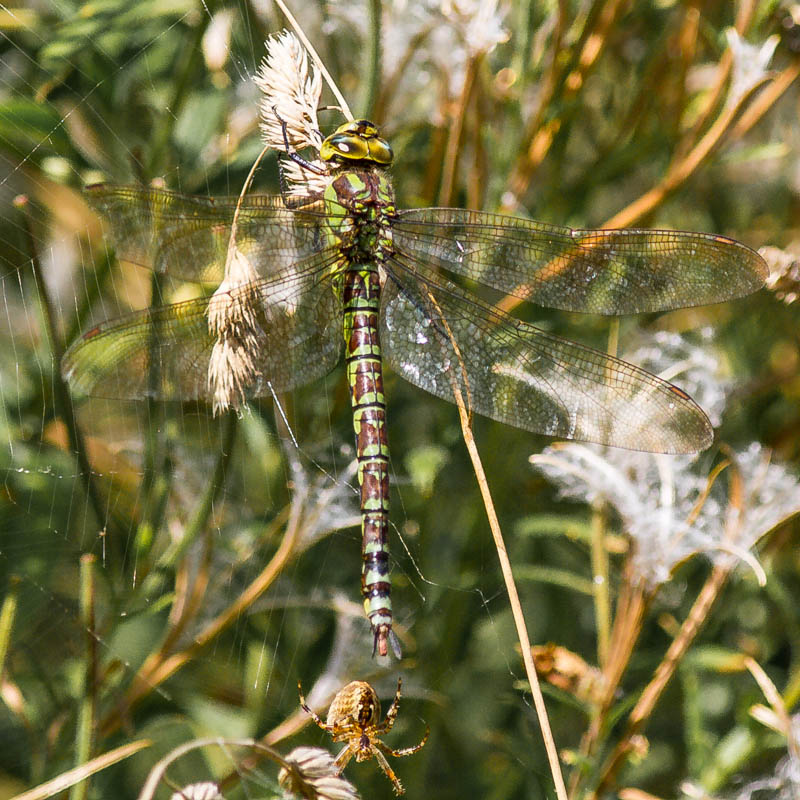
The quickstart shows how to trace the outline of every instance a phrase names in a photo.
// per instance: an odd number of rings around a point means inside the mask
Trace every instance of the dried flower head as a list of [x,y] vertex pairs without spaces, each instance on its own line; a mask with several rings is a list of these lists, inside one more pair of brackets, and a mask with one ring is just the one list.
[[726,102],[729,107],[737,105],[745,96],[768,78],[768,67],[780,38],[777,34],[770,36],[760,45],[753,45],[744,40],[734,28],[726,29],[726,35],[733,59],[731,82]]
[[224,796],[220,793],[218,785],[214,782],[204,781],[185,786],[171,795],[170,800],[224,800]]
[[254,383],[258,375],[255,359],[265,335],[256,318],[255,307],[258,300],[253,286],[258,276],[250,261],[237,245],[232,235],[225,268],[225,277],[210,299],[207,314],[209,331],[216,339],[209,362],[208,373],[208,383],[213,396],[213,414],[221,413],[231,407],[239,407],[246,404],[246,392]]
[[290,32],[284,31],[268,38],[265,44],[267,52],[254,79],[255,84],[264,95],[260,104],[261,129],[265,143],[275,149],[286,151],[281,120],[285,125],[290,145],[297,149],[312,147],[318,149],[322,141],[316,114],[321,95],[322,83],[320,73],[313,67],[309,75],[308,55],[296,36]]
[[278,779],[281,786],[287,793],[305,798],[317,798],[321,800],[357,800],[359,796],[354,786],[341,776],[332,754],[320,748],[300,747],[293,750],[286,756],[285,760],[289,766],[281,769]]
[[[796,800],[800,795],[800,762],[790,746],[788,753],[777,764],[771,772],[761,778],[748,782],[733,796],[732,800]],[[800,715],[794,715],[791,719],[794,737],[796,741],[800,738]]]
[[766,260],[770,270],[770,274],[766,282],[766,288],[772,291],[777,299],[788,305],[795,303],[800,295],[800,255],[798,251],[798,243],[795,242],[785,249],[769,246],[760,248],[759,253]]
[[[315,68],[309,72],[308,54],[294,34],[285,31],[268,38],[266,43],[267,53],[254,79],[263,96],[260,105],[260,126],[265,144],[276,150],[287,152],[286,140],[293,151],[311,148],[318,151],[323,139],[319,129],[317,114],[322,88],[321,76]],[[284,175],[292,193],[305,195],[323,190],[326,183],[323,176],[316,175],[287,158],[283,164]],[[325,170],[325,165],[320,160],[313,160],[315,166]]]
[[[743,488],[741,500],[734,506],[725,478],[718,479],[709,491],[708,477],[696,457],[659,455],[576,443],[554,445],[530,458],[531,463],[559,487],[560,496],[589,503],[608,502],[620,516],[623,527],[634,542],[633,566],[636,575],[652,588],[666,582],[675,566],[696,553],[705,553],[717,563],[730,563],[735,556],[753,562],[747,551],[765,533],[779,522],[800,509],[800,482],[781,465],[771,464],[761,445],[754,443],[733,457]],[[691,379],[680,381],[697,396],[711,399],[722,394],[720,390],[702,386],[713,379],[696,369],[698,352],[682,365]],[[673,342],[673,355],[678,352],[677,342]]]

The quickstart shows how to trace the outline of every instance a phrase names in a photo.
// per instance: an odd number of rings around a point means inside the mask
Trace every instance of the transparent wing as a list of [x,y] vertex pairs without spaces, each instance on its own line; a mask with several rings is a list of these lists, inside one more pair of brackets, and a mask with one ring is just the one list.
[[[108,221],[110,238],[118,258],[188,281],[218,283],[222,281],[232,222],[239,197],[217,198],[184,195],[166,190],[128,186],[97,185],[86,188],[87,201]],[[236,242],[259,276],[266,279],[278,274],[287,266],[331,248],[325,216],[318,207],[287,208],[281,196],[249,195],[242,199],[237,225]]]
[[475,211],[444,208],[405,210],[391,223],[396,250],[445,270],[539,305],[570,311],[606,314],[622,314],[664,310],[719,302],[751,293],[761,287],[768,275],[766,264],[758,254],[736,241],[716,235],[678,231],[625,229],[615,230],[576,230],[523,219]]
[[451,282],[426,275],[423,280],[409,259],[399,255],[392,263],[394,277],[387,279],[382,299],[381,342],[386,361],[407,380],[441,398],[454,402],[454,382],[472,411],[513,426],[549,436],[595,442],[637,450],[667,453],[691,453],[709,446],[713,438],[712,427],[702,410],[682,390],[631,364],[573,342],[554,336],[475,301]]
[[287,390],[309,382],[327,373],[338,361],[342,348],[341,305],[328,272],[336,259],[324,254],[292,268],[274,280],[254,282],[224,293],[134,313],[96,326],[87,332],[68,349],[62,363],[62,372],[75,392],[109,398],[212,399],[213,391],[209,384],[209,362],[216,339],[208,330],[209,306],[239,301],[247,305],[257,322],[258,333],[251,352],[257,375],[248,393],[257,396],[270,393],[268,383],[277,391]]

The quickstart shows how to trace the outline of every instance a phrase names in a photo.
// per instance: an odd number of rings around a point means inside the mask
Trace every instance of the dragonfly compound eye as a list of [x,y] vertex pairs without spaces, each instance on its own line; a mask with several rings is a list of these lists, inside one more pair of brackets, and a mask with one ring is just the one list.
[[320,149],[320,157],[325,161],[335,161],[340,163],[369,162],[383,166],[389,166],[393,159],[393,152],[387,141],[378,136],[378,127],[366,120],[354,120],[340,126],[336,131],[324,140]]
[[347,133],[335,133],[325,139],[320,149],[320,157],[325,161],[337,160],[342,161],[361,161],[369,158],[369,147],[366,139],[357,134]]

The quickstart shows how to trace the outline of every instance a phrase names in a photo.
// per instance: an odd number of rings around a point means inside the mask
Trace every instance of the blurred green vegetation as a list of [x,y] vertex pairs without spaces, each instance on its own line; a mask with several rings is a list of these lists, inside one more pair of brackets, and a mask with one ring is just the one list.
[[[389,746],[413,745],[429,723],[432,737],[421,753],[392,763],[411,796],[510,798],[555,796],[496,558],[454,407],[387,375],[393,490],[393,597],[406,659],[387,668],[373,661],[358,594],[360,564],[348,391],[341,365],[328,378],[281,399],[298,448],[293,448],[283,419],[266,399],[237,421],[212,418],[210,409],[92,400],[73,408],[58,380],[58,353],[91,322],[149,304],[151,277],[114,261],[80,192],[86,183],[163,181],[170,188],[202,194],[236,194],[259,150],[257,93],[250,80],[264,53],[263,41],[286,23],[269,3],[175,0],[71,2],[60,0],[0,11],[0,257],[2,261],[0,588],[6,600],[0,620],[0,797],[11,797],[117,747],[148,738],[152,745],[93,776],[74,797],[135,797],[157,759],[193,737],[263,737],[284,754],[299,744],[330,745],[314,726],[299,732],[298,677],[313,704],[352,678],[371,681],[388,703],[400,672],[405,694]],[[800,11],[785,2],[621,2],[391,3],[343,1],[298,3],[297,15],[357,114],[373,116],[395,148],[394,179],[400,206],[452,205],[494,209],[581,228],[616,223],[712,231],[792,255],[800,238],[800,129],[798,118]],[[800,563],[796,515],[763,537],[756,552],[769,580],[762,588],[746,566],[734,571],[633,747],[635,755],[605,786],[610,796],[683,796],[732,797],[798,748],[749,713],[765,697],[742,659],[749,655],[766,671],[792,714],[800,692]],[[532,641],[558,645],[581,657],[586,675],[609,661],[599,650],[590,506],[559,500],[558,489],[527,463],[549,440],[476,418],[475,433],[514,564]],[[796,480],[800,458],[800,339],[790,274],[781,297],[767,290],[734,303],[621,321],[620,351],[635,347],[645,331],[669,330],[693,337],[710,326],[716,356],[731,387],[714,448],[700,458],[704,475],[727,455],[758,441]],[[571,681],[544,684],[552,724],[573,798],[590,796],[631,710],[712,570],[707,557],[683,562],[654,597],[644,597],[639,637],[605,713]],[[167,770],[173,785],[227,778],[225,798],[278,795],[275,765],[244,768],[245,749],[196,749]],[[610,320],[530,308],[514,312],[537,324],[604,350]],[[743,96],[732,87],[728,28],[757,48],[779,36],[773,59]],[[631,548],[620,518],[609,510],[603,533],[612,606],[625,584]],[[372,761],[346,771],[365,797],[390,796],[389,782]],[[257,191],[280,190],[274,154],[256,175]],[[755,49],[733,59],[733,71],[759,66]],[[332,110],[321,114],[326,133],[341,121]],[[593,720],[598,725],[591,749],[580,746]],[[766,796],[793,797],[790,783]],[[11,204],[20,193],[30,198],[24,211]],[[47,313],[52,315],[56,342],[47,337]]]

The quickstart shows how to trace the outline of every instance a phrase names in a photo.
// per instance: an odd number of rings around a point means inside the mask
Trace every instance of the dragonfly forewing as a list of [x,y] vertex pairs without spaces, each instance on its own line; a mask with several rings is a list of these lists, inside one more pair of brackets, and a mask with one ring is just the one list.
[[703,411],[680,389],[633,365],[600,352],[551,334],[497,311],[443,279],[419,278],[410,263],[396,260],[398,280],[387,281],[383,296],[381,338],[386,361],[408,381],[446,400],[454,402],[454,382],[471,411],[528,431],[555,437],[587,441],[645,451],[665,453],[693,453],[710,445],[714,434]]
[[543,306],[570,311],[606,314],[632,314],[716,303],[749,294],[762,286],[767,276],[766,264],[758,254],[736,241],[717,235],[678,231],[626,229],[614,230],[576,230],[534,221],[469,210],[442,208],[403,210],[392,229],[397,250],[424,262],[433,263],[438,269],[485,284],[497,290]]
[[242,199],[235,197],[216,198],[185,195],[162,189],[127,186],[97,185],[87,188],[88,202],[108,221],[110,237],[118,258],[185,281],[218,284],[223,280],[233,218],[238,204],[240,208],[237,220],[236,245],[248,259],[258,277],[265,279],[278,275],[288,266],[324,251],[330,247],[327,218],[314,208],[288,209],[281,196],[249,195]]

